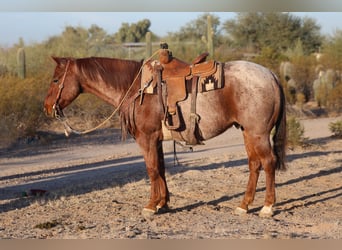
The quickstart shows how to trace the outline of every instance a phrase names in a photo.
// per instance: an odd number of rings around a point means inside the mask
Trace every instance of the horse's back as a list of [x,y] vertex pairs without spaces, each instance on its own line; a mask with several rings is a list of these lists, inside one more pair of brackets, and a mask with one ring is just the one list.
[[270,70],[259,64],[247,61],[233,61],[225,63],[225,78],[227,85],[236,80],[243,89],[253,91],[259,89],[263,89],[265,90],[271,87],[272,89],[274,86],[274,84],[277,84],[274,74]]

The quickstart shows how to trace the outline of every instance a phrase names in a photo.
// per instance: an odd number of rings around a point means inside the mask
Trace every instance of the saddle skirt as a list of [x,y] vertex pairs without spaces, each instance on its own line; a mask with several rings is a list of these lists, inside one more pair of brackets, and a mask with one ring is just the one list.
[[157,81],[153,77],[154,70],[154,66],[159,63],[157,60],[150,60],[146,62],[144,62],[142,70],[141,81],[141,87],[140,89],[146,94],[156,94],[156,85]]

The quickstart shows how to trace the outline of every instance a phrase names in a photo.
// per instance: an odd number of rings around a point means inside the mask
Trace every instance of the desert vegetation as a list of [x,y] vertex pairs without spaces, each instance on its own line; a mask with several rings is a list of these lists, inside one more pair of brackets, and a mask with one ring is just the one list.
[[[167,36],[161,37],[150,30],[151,22],[147,19],[132,24],[123,23],[120,29],[114,34],[109,34],[103,29],[95,24],[88,28],[66,26],[62,33],[48,38],[45,42],[27,44],[21,39],[15,44],[7,48],[0,48],[0,106],[1,146],[7,146],[19,139],[28,140],[33,137],[51,121],[45,118],[42,109],[42,102],[50,81],[54,65],[51,56],[81,57],[100,56],[140,60],[147,57],[145,46],[146,39],[152,42],[152,51],[157,50],[159,41],[165,41],[169,43],[173,55],[189,62],[199,54],[205,51],[212,51],[211,57],[219,61],[240,60],[250,60],[268,67],[278,75],[284,87],[288,103],[292,108],[287,111],[295,117],[290,120],[294,125],[290,128],[299,129],[297,134],[302,132],[300,126],[294,122],[296,118],[300,118],[303,113],[316,115],[339,114],[342,109],[342,85],[341,81],[342,57],[342,31],[338,30],[330,38],[321,34],[320,27],[316,20],[296,17],[289,13],[239,13],[235,19],[221,20],[213,14],[209,16],[205,13],[181,27],[178,32],[169,32]],[[85,125],[92,126],[112,112],[112,107],[89,95],[85,95],[80,98],[68,108],[69,115],[75,118],[81,118],[86,121]],[[116,117],[110,126],[116,126]],[[132,42],[141,46],[131,47]]]
[[[0,164],[1,168],[0,185],[0,239],[103,239],[107,238],[144,239],[341,239],[341,183],[342,85],[341,81],[342,55],[342,31],[337,30],[331,37],[323,36],[315,20],[296,17],[288,13],[241,13],[233,20],[220,20],[214,15],[204,14],[164,37],[160,37],[150,29],[151,23],[148,19],[130,24],[125,22],[115,34],[109,34],[96,24],[88,28],[66,26],[62,33],[49,38],[44,42],[27,44],[21,39],[10,47],[0,49]],[[270,218],[258,218],[258,212],[263,204],[265,185],[265,175],[261,171],[255,200],[246,216],[236,216],[233,212],[243,197],[248,178],[248,162],[241,131],[233,127],[221,135],[190,151],[177,145],[177,162],[175,157],[172,142],[163,141],[166,164],[166,176],[170,193],[170,210],[150,218],[141,217],[141,210],[148,197],[149,181],[140,149],[131,137],[125,142],[121,142],[118,118],[114,117],[105,127],[87,135],[73,135],[66,139],[62,133],[63,127],[56,121],[45,117],[42,106],[55,66],[51,56],[81,57],[100,56],[139,60],[147,57],[158,48],[160,40],[167,42],[174,56],[189,62],[204,51],[211,51],[211,57],[219,61],[248,60],[264,65],[276,73],[282,82],[287,101],[287,171],[281,171],[276,174],[277,198],[274,216]],[[93,96],[84,94],[75,100],[65,111],[72,125],[79,129],[87,129],[98,124],[112,113],[114,108]]]

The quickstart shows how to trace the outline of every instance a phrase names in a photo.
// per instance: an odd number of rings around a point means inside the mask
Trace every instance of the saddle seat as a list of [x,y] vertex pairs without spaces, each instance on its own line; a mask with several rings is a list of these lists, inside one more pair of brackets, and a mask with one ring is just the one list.
[[190,64],[173,57],[171,52],[167,49],[161,49],[159,53],[159,61],[161,64],[163,68],[162,73],[162,79],[165,80],[171,78],[176,78],[181,77],[185,78],[187,76],[191,74]]
[[194,59],[191,64],[185,62],[173,57],[171,51],[164,49],[159,52],[159,61],[163,67],[162,79],[166,79],[176,77],[186,77],[195,75],[200,76],[206,73],[210,74],[214,67],[214,61],[205,62],[209,54],[208,52],[203,53]]
[[195,77],[201,79],[209,76],[215,73],[217,69],[215,60],[206,61],[206,59],[209,54],[208,52],[203,53],[193,60],[192,64],[187,63],[178,59],[178,58],[173,57],[171,52],[167,49],[161,49],[159,53],[159,61],[162,66],[162,79],[167,85],[167,105],[169,114],[174,115],[176,112],[178,102],[183,101],[187,97],[187,93],[186,80],[190,80]]

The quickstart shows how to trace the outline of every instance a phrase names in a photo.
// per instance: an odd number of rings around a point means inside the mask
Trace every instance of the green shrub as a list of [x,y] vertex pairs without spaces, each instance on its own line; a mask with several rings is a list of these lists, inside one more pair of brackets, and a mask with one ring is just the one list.
[[289,116],[287,119],[287,142],[288,146],[293,146],[291,147],[298,146],[302,146],[305,140],[304,135],[304,131],[305,131],[303,126],[297,118],[293,116]]
[[334,134],[333,135],[339,138],[342,138],[342,120],[337,120],[339,121],[329,123],[329,127],[330,131]]

